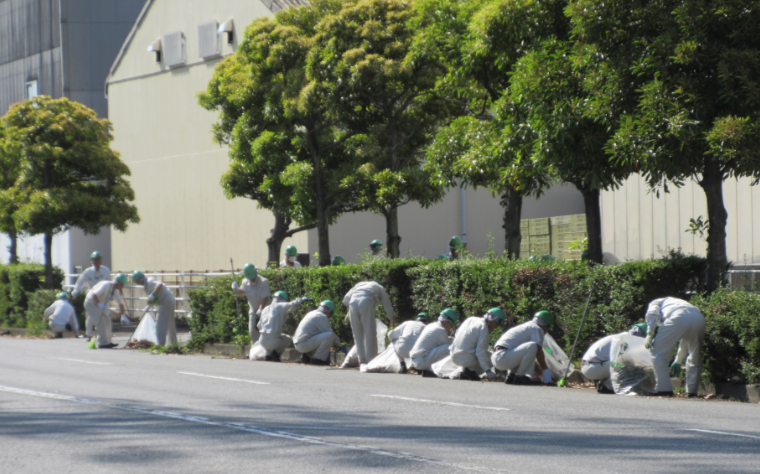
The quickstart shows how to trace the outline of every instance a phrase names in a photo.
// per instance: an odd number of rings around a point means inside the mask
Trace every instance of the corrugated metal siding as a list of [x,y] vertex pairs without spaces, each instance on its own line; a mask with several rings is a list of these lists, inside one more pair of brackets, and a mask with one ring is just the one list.
[[6,64],[50,50],[60,47],[60,19],[59,0],[0,0],[0,65]]
[[0,116],[7,111],[11,104],[25,100],[25,82],[32,80],[38,80],[39,95],[47,95],[57,98],[63,95],[62,85],[61,60],[61,47],[40,53],[6,64],[0,65]]

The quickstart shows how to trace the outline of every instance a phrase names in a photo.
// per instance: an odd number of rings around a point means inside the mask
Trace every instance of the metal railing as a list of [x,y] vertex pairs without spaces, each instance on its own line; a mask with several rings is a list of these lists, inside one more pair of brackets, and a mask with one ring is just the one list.
[[729,287],[737,289],[742,289],[748,291],[756,292],[760,291],[760,286],[759,288],[755,276],[760,273],[760,269],[734,269],[727,271],[727,279]]

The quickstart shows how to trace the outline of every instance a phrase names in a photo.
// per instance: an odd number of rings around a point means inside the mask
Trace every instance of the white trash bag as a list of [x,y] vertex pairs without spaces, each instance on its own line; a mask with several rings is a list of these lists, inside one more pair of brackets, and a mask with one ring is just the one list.
[[249,353],[249,360],[256,361],[264,361],[267,355],[267,350],[261,345],[259,341],[256,341],[252,346]]
[[158,342],[156,331],[156,323],[155,318],[152,313],[146,312],[141,319],[130,341],[147,341],[157,345]]
[[[376,325],[378,349],[378,353],[385,351],[385,340],[388,329],[386,325],[376,318]],[[343,364],[341,364],[340,368],[352,368],[360,366],[357,349],[354,345],[345,358]]]
[[453,379],[459,379],[461,374],[464,369],[456,364],[451,360],[451,356],[450,355],[435,363],[431,366],[431,370],[440,378]]
[[401,365],[397,354],[394,347],[391,345],[367,364],[362,364],[360,367],[360,371],[366,373],[399,373],[401,369]]
[[557,382],[565,376],[565,372],[567,369],[569,375],[576,368],[572,363],[568,370],[568,356],[558,345],[554,339],[547,333],[544,338],[544,346],[543,348],[546,362],[548,367],[552,373],[552,381]]
[[612,342],[610,367],[611,381],[616,394],[629,396],[634,395],[642,395],[654,390],[656,384],[651,353],[644,347],[645,339],[624,333],[614,337]]

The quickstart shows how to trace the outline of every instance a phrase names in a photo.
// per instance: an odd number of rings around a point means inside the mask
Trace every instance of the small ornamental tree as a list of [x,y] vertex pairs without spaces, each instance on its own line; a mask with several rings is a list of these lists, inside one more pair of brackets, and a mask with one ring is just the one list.
[[18,262],[17,245],[18,233],[13,215],[17,209],[17,200],[14,186],[18,178],[20,161],[17,158],[21,155],[13,148],[18,145],[4,139],[5,119],[0,119],[0,232],[6,233],[10,239],[9,252],[9,263],[13,264]]
[[103,226],[112,226],[120,231],[125,231],[129,223],[139,223],[137,208],[130,203],[134,200],[134,193],[126,179],[130,170],[119,158],[119,154],[110,148],[111,137],[109,120],[98,119],[95,112],[83,105],[64,98],[55,99],[45,96],[38,97],[12,106],[5,118],[5,141],[12,144],[13,156],[20,164],[19,176],[14,189],[17,208],[13,215],[17,228],[31,235],[44,234],[45,250],[45,288],[53,289],[52,246],[53,236],[71,227],[78,227],[87,234],[97,234]]

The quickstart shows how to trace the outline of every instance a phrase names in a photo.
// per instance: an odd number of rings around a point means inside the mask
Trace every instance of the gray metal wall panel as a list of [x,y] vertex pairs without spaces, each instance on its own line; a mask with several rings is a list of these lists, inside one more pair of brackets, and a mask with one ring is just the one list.
[[5,114],[11,104],[25,100],[25,83],[32,80],[38,80],[38,94],[47,95],[58,98],[62,96],[61,55],[60,47],[56,49],[44,52],[9,63],[0,65],[0,115]]
[[0,0],[0,65],[15,61],[44,51],[53,49],[60,46],[60,21],[59,0]]

